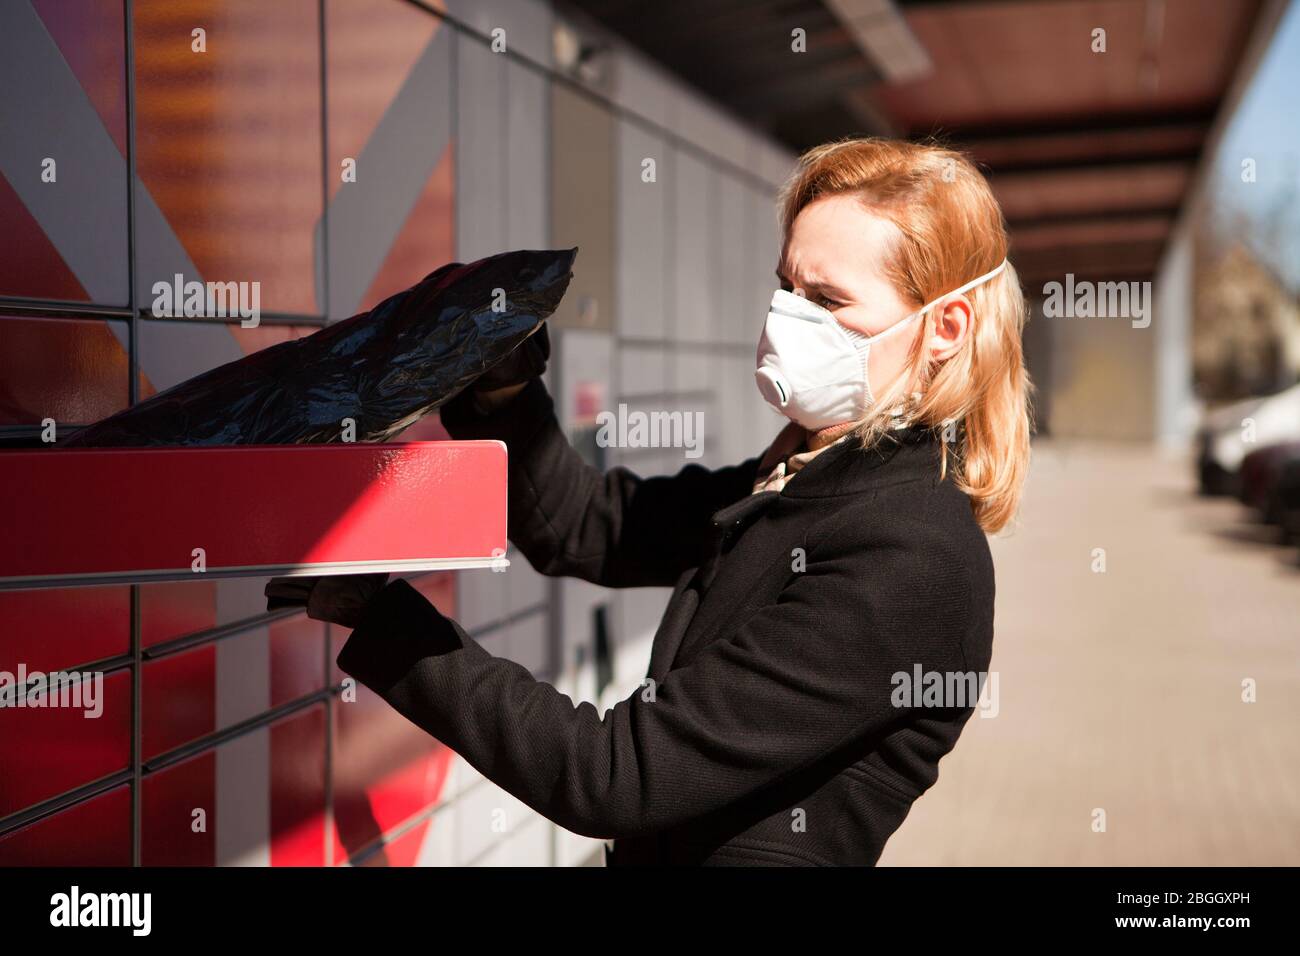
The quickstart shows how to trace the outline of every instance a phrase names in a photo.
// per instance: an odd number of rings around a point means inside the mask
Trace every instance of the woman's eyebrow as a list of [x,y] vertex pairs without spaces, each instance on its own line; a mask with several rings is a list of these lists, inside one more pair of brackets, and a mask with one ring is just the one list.
[[[847,292],[830,282],[815,279],[799,285],[806,290],[821,293],[827,297],[839,300],[847,300],[851,298]],[[794,283],[784,273],[782,268],[778,267],[775,271],[777,277],[780,281]]]

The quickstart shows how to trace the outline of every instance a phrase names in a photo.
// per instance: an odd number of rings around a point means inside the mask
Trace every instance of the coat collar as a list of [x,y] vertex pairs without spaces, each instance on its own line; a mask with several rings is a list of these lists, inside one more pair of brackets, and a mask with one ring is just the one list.
[[817,498],[853,494],[878,486],[930,475],[937,477],[939,468],[939,441],[931,429],[923,426],[913,426],[889,431],[874,448],[863,449],[854,436],[828,447],[807,464],[789,480],[780,494],[787,498]]
[[760,491],[749,494],[712,514],[712,523],[718,535],[737,529],[760,515],[782,498],[820,498],[854,494],[878,486],[938,473],[939,461],[939,442],[931,429],[918,426],[894,430],[874,448],[864,450],[852,436],[825,448],[787,481],[782,491]]

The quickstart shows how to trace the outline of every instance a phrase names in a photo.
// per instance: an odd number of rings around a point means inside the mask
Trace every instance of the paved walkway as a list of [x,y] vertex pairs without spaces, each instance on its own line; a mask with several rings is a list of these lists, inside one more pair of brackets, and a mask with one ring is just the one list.
[[[1281,548],[1236,502],[1195,497],[1190,466],[1143,447],[1044,442],[1035,446],[1035,460],[1018,529],[993,541],[999,591],[993,669],[998,673],[1000,714],[991,720],[973,716],[954,752],[943,760],[938,784],[920,800],[884,852],[880,865],[1300,865],[1300,569],[1296,549]],[[1249,678],[1257,684],[1258,703],[1242,703],[1242,681]],[[1106,833],[1092,833],[1094,808],[1106,811]],[[1106,573],[1092,572],[1094,548],[1105,548]]]

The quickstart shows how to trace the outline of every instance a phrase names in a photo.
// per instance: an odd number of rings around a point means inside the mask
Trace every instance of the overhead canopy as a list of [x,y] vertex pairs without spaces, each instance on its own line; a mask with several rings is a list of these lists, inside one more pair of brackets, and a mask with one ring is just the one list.
[[[1066,273],[1138,279],[1153,274],[1206,142],[1211,125],[1242,57],[1262,0],[837,0],[574,0],[574,5],[752,124],[798,149],[846,135],[934,136],[967,150],[989,175],[1012,230],[1012,255],[1027,285]],[[803,29],[807,53],[792,53],[792,34]],[[1105,31],[1105,52],[1094,52],[1097,28]]]

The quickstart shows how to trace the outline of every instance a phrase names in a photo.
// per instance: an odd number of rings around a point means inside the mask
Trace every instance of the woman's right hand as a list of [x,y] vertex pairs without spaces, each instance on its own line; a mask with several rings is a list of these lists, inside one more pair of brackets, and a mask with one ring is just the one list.
[[545,372],[550,354],[550,344],[546,323],[544,322],[534,332],[501,361],[482,375],[472,386],[476,404],[482,412],[492,411],[506,404],[520,392],[528,382]]
[[480,391],[476,389],[473,396],[474,403],[479,412],[483,414],[488,414],[505,406],[526,387],[526,381],[515,384],[487,391]]

